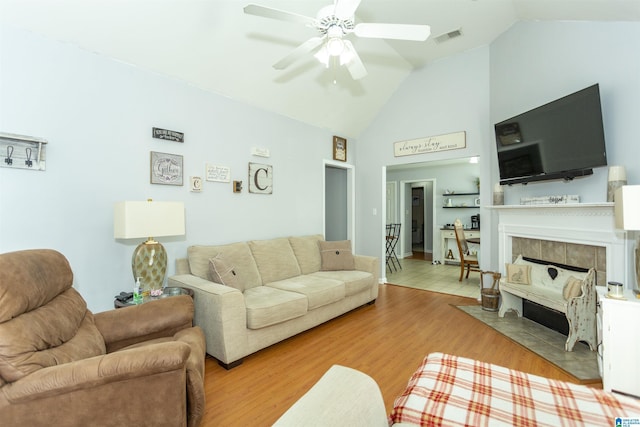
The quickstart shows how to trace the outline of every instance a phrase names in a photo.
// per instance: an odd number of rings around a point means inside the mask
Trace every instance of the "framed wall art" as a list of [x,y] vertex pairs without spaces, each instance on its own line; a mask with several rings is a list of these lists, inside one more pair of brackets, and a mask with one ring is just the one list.
[[333,159],[336,160],[346,162],[347,160],[347,139],[337,136],[333,136]]
[[174,154],[155,152],[150,152],[150,180],[151,184],[157,184],[183,186],[183,156]]
[[249,192],[256,194],[273,194],[273,167],[270,165],[254,163],[249,163]]

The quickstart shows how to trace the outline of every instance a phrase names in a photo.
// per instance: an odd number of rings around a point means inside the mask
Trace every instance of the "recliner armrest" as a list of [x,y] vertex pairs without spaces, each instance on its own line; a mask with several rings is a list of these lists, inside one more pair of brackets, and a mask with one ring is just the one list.
[[21,379],[3,387],[2,391],[6,399],[12,403],[22,403],[83,389],[100,386],[114,382],[133,379],[170,371],[184,369],[186,363],[191,352],[190,346],[184,342],[174,341],[138,347],[117,352],[41,369]]
[[156,338],[170,337],[180,330],[192,327],[194,312],[194,306],[192,298],[186,295],[181,295],[157,300],[135,306],[116,309],[95,314],[95,324],[102,335],[109,353],[130,345]]

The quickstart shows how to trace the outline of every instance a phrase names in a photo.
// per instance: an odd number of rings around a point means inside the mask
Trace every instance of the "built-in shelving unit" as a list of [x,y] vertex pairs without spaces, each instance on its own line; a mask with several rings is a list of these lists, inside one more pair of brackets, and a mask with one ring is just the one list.
[[[443,193],[442,195],[445,199],[443,208],[448,209],[472,208],[476,208],[476,209],[480,207],[479,201],[479,197],[475,197],[469,202],[458,202],[460,203],[453,202],[450,204],[448,204],[447,199],[454,197],[467,196],[465,197],[471,198],[471,196],[479,196],[480,192],[471,192],[459,193],[453,192],[455,193]],[[468,199],[460,199],[463,200],[470,200]]]

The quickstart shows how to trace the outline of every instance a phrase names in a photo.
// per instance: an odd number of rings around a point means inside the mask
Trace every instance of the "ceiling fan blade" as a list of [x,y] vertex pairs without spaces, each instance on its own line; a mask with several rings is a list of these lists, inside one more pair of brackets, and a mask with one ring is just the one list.
[[345,64],[349,72],[354,80],[358,80],[364,77],[368,74],[366,69],[355,49],[350,41],[346,40],[345,39],[344,43],[350,57],[350,58]]
[[303,25],[315,26],[316,20],[313,18],[298,14],[253,4],[249,4],[244,8],[244,12],[247,14],[269,18],[284,21],[305,24]]
[[341,19],[345,19],[352,18],[361,1],[362,0],[335,0],[335,6],[334,15]]
[[276,69],[281,70],[286,68],[294,62],[308,53],[312,51],[323,43],[325,36],[321,37],[314,37],[306,41],[300,45],[291,52],[272,66]]
[[361,23],[356,25],[353,32],[359,37],[390,39],[418,41],[424,41],[430,36],[430,27],[426,25],[394,24],[364,23]]

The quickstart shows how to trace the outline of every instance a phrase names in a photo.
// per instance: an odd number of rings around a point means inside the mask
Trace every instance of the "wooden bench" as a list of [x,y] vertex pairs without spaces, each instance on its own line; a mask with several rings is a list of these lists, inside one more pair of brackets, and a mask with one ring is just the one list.
[[[508,311],[514,311],[520,318],[523,314],[523,299],[531,301],[561,313],[565,315],[569,328],[568,336],[565,345],[565,351],[572,351],[576,342],[583,341],[588,344],[591,350],[595,351],[597,345],[596,330],[596,303],[595,270],[591,269],[587,271],[575,271],[564,266],[546,262],[541,264],[519,256],[513,264],[508,264],[506,269],[530,275],[528,279],[522,275],[512,276],[510,281],[509,271],[504,275],[499,285],[501,303],[498,315],[502,318]],[[524,266],[520,271],[518,266]]]

